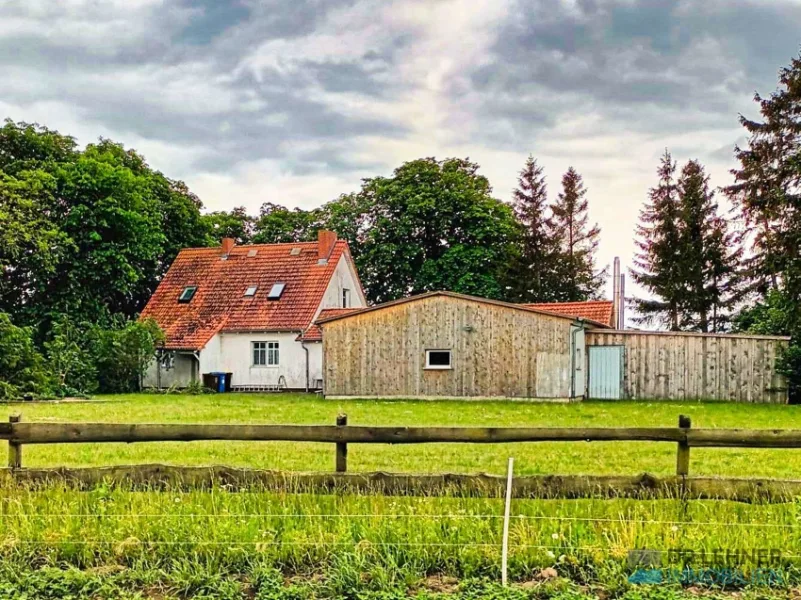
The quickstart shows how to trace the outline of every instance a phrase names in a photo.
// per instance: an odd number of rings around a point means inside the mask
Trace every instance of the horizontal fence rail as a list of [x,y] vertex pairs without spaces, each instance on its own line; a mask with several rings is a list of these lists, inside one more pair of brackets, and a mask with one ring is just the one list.
[[[728,447],[733,448],[801,448],[801,430],[692,429],[690,417],[680,416],[678,427],[644,428],[454,427],[397,427],[348,425],[347,415],[338,415],[335,425],[170,424],[70,423],[23,422],[19,415],[12,415],[7,423],[0,423],[0,439],[8,440],[10,472],[22,471],[22,446],[31,444],[164,442],[216,440],[235,441],[271,441],[325,443],[335,444],[335,471],[342,474],[347,471],[348,444],[494,443],[547,442],[612,442],[627,441],[667,442],[677,444],[676,479],[688,490],[691,483],[689,478],[690,448]],[[614,481],[622,488],[642,487],[642,481],[632,482],[631,478],[603,479],[603,487]],[[792,489],[801,491],[801,482],[786,482]],[[591,485],[582,480],[581,489],[597,487],[598,480]],[[533,486],[542,490],[540,483]],[[416,477],[438,477],[421,475]]]
[[18,444],[90,443],[118,442],[122,443],[219,440],[234,441],[289,441],[296,442],[382,444],[461,443],[649,441],[680,443],[696,447],[801,448],[801,430],[692,429],[688,427],[668,428],[576,428],[520,427],[497,428],[487,427],[401,427],[331,425],[162,424],[76,423],[45,423],[12,421],[0,424],[0,438]]

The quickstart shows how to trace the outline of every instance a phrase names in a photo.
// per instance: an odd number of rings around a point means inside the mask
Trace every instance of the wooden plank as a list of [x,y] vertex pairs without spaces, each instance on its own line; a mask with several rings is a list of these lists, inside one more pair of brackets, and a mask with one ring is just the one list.
[[[483,474],[447,474],[429,475],[382,473],[300,473],[230,468],[221,466],[203,467],[183,467],[151,464],[92,468],[26,469],[0,469],[0,485],[21,485],[28,489],[56,484],[82,489],[90,489],[100,485],[134,489],[254,489],[295,493],[356,493],[373,495],[503,497],[506,477]],[[514,478],[512,489],[513,498],[563,498],[610,497],[716,499],[744,502],[791,502],[801,495],[801,481],[792,480],[659,477],[643,474],[639,476],[527,476]]]
[[[684,440],[685,433],[677,428],[525,428],[433,427],[390,427],[302,425],[163,424],[69,423],[18,423],[14,428],[10,438],[14,442],[29,444],[68,443],[186,441],[215,440],[246,441],[282,441],[348,443],[444,443],[451,442],[484,443],[551,441],[675,441]],[[797,434],[801,440],[801,430]]]
[[687,443],[692,447],[726,447],[733,448],[738,447],[761,448],[801,448],[801,430],[751,430],[729,429],[692,429],[687,432]]

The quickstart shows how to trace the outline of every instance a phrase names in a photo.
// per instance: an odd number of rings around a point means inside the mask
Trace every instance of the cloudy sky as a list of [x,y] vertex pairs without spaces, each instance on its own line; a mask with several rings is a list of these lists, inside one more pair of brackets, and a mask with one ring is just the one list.
[[357,188],[362,177],[388,173],[404,161],[425,156],[467,156],[479,163],[500,199],[508,199],[526,155],[533,153],[545,168],[553,196],[562,172],[571,165],[584,175],[593,217],[602,226],[601,262],[618,255],[628,264],[633,250],[632,232],[660,155],[667,146],[681,162],[695,157],[707,164],[715,185],[727,184],[733,145],[743,139],[737,113],[755,116],[753,92],[769,93],[776,87],[776,72],[798,53],[801,42],[801,0],[21,0],[0,0],[0,116],[45,124],[88,143],[103,135],[137,149],[169,177],[184,179],[212,211],[245,204],[254,213],[264,201],[309,208]]

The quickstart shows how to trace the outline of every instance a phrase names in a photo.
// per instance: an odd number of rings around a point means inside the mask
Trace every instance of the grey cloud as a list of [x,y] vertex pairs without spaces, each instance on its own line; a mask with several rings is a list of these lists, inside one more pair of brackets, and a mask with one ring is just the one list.
[[[0,66],[13,70],[14,76],[5,78],[3,100],[22,106],[44,101],[64,103],[88,122],[98,123],[122,136],[130,134],[170,144],[187,146],[202,157],[192,165],[194,169],[222,172],[242,163],[264,159],[279,159],[289,172],[306,172],[324,167],[334,171],[354,171],[364,164],[345,157],[338,144],[366,135],[400,136],[406,128],[389,120],[350,114],[314,95],[318,88],[334,94],[348,92],[376,97],[397,91],[399,84],[388,76],[397,54],[410,39],[389,37],[359,60],[315,61],[303,60],[283,65],[281,69],[263,68],[258,76],[238,66],[255,47],[269,40],[300,37],[312,33],[331,11],[352,5],[353,0],[298,0],[291,3],[229,0],[182,1],[155,5],[154,10],[137,12],[131,25],[137,32],[124,39],[110,38],[100,45],[87,44],[79,37],[43,35],[31,27],[23,34],[0,36]],[[286,151],[286,142],[320,141],[324,148],[316,152]],[[81,29],[92,25],[92,19],[80,23],[80,16],[61,9],[47,18],[73,19]],[[35,21],[37,12],[15,10],[14,16]],[[100,32],[112,27],[104,16],[93,24]],[[180,100],[168,97],[180,87]],[[0,19],[11,14],[0,5]],[[176,85],[172,77],[186,78]]]
[[[636,131],[689,131],[699,126],[729,128],[736,125],[737,109],[747,102],[755,86],[768,92],[776,86],[775,72],[797,52],[801,27],[801,5],[791,0],[767,3],[754,0],[583,0],[571,7],[558,0],[520,1],[510,13],[508,21],[499,31],[489,61],[468,75],[480,103],[479,114],[491,123],[530,136],[545,132],[536,119],[532,128],[532,105],[549,114],[596,114],[616,121],[615,126]],[[454,82],[454,97],[462,84]],[[510,105],[509,97],[516,99],[517,109]]]
[[245,20],[251,15],[251,8],[242,0],[184,0],[184,6],[194,14],[187,24],[181,31],[178,37],[185,42],[196,45],[207,44],[223,32]]

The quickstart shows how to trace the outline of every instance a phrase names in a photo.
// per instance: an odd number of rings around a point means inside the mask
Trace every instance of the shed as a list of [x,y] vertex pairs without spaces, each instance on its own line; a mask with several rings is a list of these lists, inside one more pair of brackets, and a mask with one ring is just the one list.
[[565,400],[585,395],[586,363],[584,344],[585,328],[604,325],[519,305],[448,292],[432,292],[317,321],[323,330],[324,393],[329,397],[390,398],[532,398]]
[[588,361],[588,397],[608,399],[671,400],[715,400],[760,403],[788,403],[788,388],[786,378],[777,370],[777,360],[789,343],[789,337],[711,333],[639,331],[627,330],[598,330],[587,333]]

